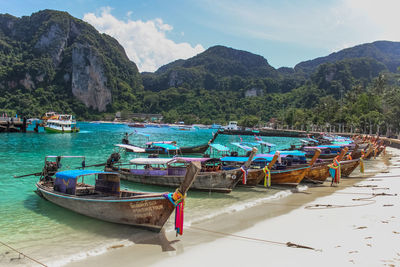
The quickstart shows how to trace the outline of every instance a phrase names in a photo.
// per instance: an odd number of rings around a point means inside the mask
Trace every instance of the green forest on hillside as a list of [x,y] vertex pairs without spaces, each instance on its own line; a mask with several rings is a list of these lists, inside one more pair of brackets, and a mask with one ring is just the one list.
[[[311,126],[344,125],[347,129],[385,133],[389,130],[396,133],[400,131],[400,75],[397,69],[400,65],[400,43],[382,41],[346,49],[325,57],[303,62],[292,68],[274,69],[262,56],[222,46],[215,46],[192,58],[173,62],[162,67],[154,73],[139,73],[135,64],[128,59],[122,46],[112,37],[99,33],[90,25],[64,12],[45,10],[28,17],[17,18],[10,15],[0,15],[0,111],[27,117],[36,117],[50,110],[74,114],[79,119],[96,120],[112,116],[118,111],[125,113],[162,113],[166,122],[183,121],[188,124],[197,123],[209,124],[216,123],[223,124],[236,119],[242,126],[251,127],[265,124],[273,118],[282,127],[311,130]],[[98,55],[104,67],[107,85],[112,94],[112,101],[105,112],[100,112],[84,105],[71,93],[71,81],[65,78],[71,73],[72,48],[83,43]],[[54,24],[61,29],[60,38],[67,38],[66,46],[61,52],[61,62],[54,64],[54,48],[43,50],[37,48],[38,40],[51,31]],[[23,85],[22,80],[34,82],[35,86]]]

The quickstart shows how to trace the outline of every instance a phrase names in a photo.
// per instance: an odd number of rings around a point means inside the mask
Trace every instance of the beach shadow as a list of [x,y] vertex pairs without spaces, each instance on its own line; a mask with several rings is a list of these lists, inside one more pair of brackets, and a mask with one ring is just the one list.
[[176,251],[176,249],[171,245],[180,241],[179,239],[171,240],[171,241],[167,239],[166,234],[164,229],[162,229],[159,233],[155,233],[149,232],[151,233],[147,233],[141,238],[137,238],[136,236],[135,240],[128,239],[130,240],[136,244],[159,245],[161,247],[162,251],[163,252],[172,251]]
[[[73,228],[73,230],[69,229],[67,231],[73,231],[84,232],[103,236],[109,239],[129,240],[135,244],[143,244],[159,246],[163,252],[166,251],[173,251],[176,249],[171,245],[179,241],[178,239],[168,240],[164,228],[159,233],[132,226],[103,221],[76,213],[52,203],[34,194],[30,194],[24,201],[24,207],[48,219],[54,223],[59,224],[59,227],[51,225],[63,231],[67,228]],[[110,247],[110,249],[120,247],[118,246],[114,247]],[[45,223],[42,227],[46,227]]]

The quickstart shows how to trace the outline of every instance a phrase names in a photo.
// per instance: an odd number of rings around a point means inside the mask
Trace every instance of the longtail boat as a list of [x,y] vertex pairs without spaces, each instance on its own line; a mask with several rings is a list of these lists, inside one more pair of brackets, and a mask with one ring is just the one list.
[[218,135],[218,132],[213,135],[213,136],[207,143],[199,145],[191,146],[187,146],[183,147],[177,146],[175,141],[157,141],[147,142],[145,147],[130,144],[126,137],[123,140],[123,144],[116,144],[116,146],[123,148],[128,152],[140,153],[155,154],[166,154],[170,155],[189,154],[202,154],[206,152],[210,144],[214,142]]
[[[267,169],[252,169],[248,170],[247,176],[247,180],[245,185],[248,186],[254,186],[258,185],[263,178],[267,179],[268,174],[267,171],[271,170],[276,162],[280,156],[280,152],[276,152],[273,157],[271,161],[266,165],[267,167]],[[240,183],[243,185],[243,182]]]
[[[277,169],[274,165],[279,157],[281,156],[280,153],[285,151],[280,151],[275,153],[274,157],[264,158],[269,162],[267,166],[268,169],[261,168],[248,170],[247,180],[246,185],[250,186],[254,186],[261,183],[265,183],[266,176],[268,171],[270,172],[271,185],[298,185],[303,179],[306,172],[314,163],[318,158],[320,151],[317,149],[314,155],[309,164],[287,166],[286,168],[281,169]],[[257,155],[253,163],[263,158],[263,156]]]
[[[122,179],[138,183],[172,187],[179,185],[183,180],[185,176],[187,164],[191,162],[199,162],[201,165],[201,169],[196,179],[192,184],[191,189],[228,193],[236,186],[243,174],[240,168],[224,170],[219,159],[205,158],[194,158],[176,157],[174,158],[137,158],[130,160],[131,167],[125,168],[121,165],[115,164],[106,166],[105,171],[115,171],[119,173]],[[244,166],[249,166],[256,152],[252,151],[251,155]]]
[[318,148],[315,152],[313,157],[307,166],[284,170],[272,170],[271,173],[271,184],[274,185],[298,185],[303,179],[305,175],[308,170],[315,162],[318,158],[321,152]]
[[340,165],[341,175],[343,177],[347,177],[359,166],[362,159],[363,158],[358,158],[360,159],[356,159],[340,161]]
[[218,132],[216,132],[213,136],[208,142],[208,143],[203,144],[194,146],[190,146],[180,147],[180,153],[183,154],[204,154],[207,150],[209,148],[210,144],[212,144],[217,137],[218,136]]
[[364,159],[370,159],[373,155],[374,153],[373,152],[375,148],[374,147],[371,143],[368,147],[367,145],[365,152],[362,152],[365,154],[361,157]]
[[[181,208],[177,211],[177,215],[183,223],[183,207],[177,203],[183,201],[185,194],[195,179],[200,169],[200,164],[196,162],[189,164],[187,168],[185,177],[174,194],[162,193],[136,192],[132,191],[120,190],[120,178],[118,173],[110,172],[86,170],[73,170],[56,172],[53,179],[54,171],[58,169],[59,159],[64,157],[47,156],[45,160],[45,166],[42,172],[40,179],[36,184],[38,195],[55,204],[81,214],[98,219],[110,222],[131,225],[159,232],[177,206]],[[83,182],[84,176],[95,175],[95,185],[90,185]],[[177,230],[181,231],[183,225],[179,225]],[[56,162],[49,161],[52,158],[57,158]],[[78,181],[82,178],[82,182]]]
[[[318,162],[314,163],[314,165],[309,168],[304,177],[305,181],[321,183],[325,181],[330,175],[329,171],[329,167],[328,165],[333,162],[325,161],[323,161],[318,163]],[[341,163],[341,161],[347,152],[348,151],[348,147],[346,147],[342,149],[341,153],[337,156],[337,160]]]

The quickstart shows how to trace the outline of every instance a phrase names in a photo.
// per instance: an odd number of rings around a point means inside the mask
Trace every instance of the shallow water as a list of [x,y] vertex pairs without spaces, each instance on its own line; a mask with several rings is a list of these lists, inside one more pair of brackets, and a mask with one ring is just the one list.
[[[132,133],[134,129],[122,124],[101,124],[77,123],[82,132],[75,134],[22,133],[0,133],[0,241],[5,243],[34,258],[51,265],[62,265],[73,259],[78,259],[102,253],[115,244],[130,245],[136,243],[163,243],[150,238],[155,236],[150,232],[123,225],[109,223],[89,218],[59,207],[40,198],[34,192],[38,177],[32,176],[14,180],[13,176],[36,172],[41,172],[45,155],[85,155],[87,165],[105,162],[109,155],[115,151],[114,144],[120,143],[125,132]],[[243,209],[271,197],[283,197],[290,192],[270,189],[239,187],[229,194],[189,191],[185,208],[185,223],[189,224],[196,221],[200,221],[223,213]],[[150,134],[149,141],[164,140],[176,140],[180,146],[204,144],[212,137],[212,130],[200,129],[189,131],[181,131],[168,128],[152,128],[135,129],[139,132]],[[0,265],[36,265],[27,259],[18,259],[18,254],[0,245]],[[121,188],[136,190],[162,192],[175,190],[172,188],[151,186],[122,181]],[[263,137],[264,141],[276,144],[278,149],[286,148],[293,144],[299,144],[298,138]],[[231,142],[240,141],[238,136],[219,135],[215,142],[227,145]],[[129,137],[131,143],[144,144],[148,139],[141,135],[133,134]],[[64,169],[79,166],[81,160],[70,160],[63,164]],[[173,229],[173,217],[164,228],[168,231]],[[123,161],[133,157],[132,153],[122,153]],[[254,141],[254,136],[242,136],[243,141]]]

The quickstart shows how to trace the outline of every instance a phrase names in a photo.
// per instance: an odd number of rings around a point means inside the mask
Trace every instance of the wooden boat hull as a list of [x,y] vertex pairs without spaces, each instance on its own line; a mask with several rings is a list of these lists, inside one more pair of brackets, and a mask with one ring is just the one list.
[[[152,148],[143,148],[145,149],[145,153],[152,154],[168,154],[172,155],[185,154],[202,154],[206,152],[209,146],[209,144],[204,144],[202,145],[195,146],[183,147],[178,148],[180,149],[167,151],[161,148],[156,148],[158,147]],[[131,151],[130,151],[127,149],[128,152],[133,152]]]
[[372,158],[374,154],[374,152],[372,151],[364,157],[364,159],[368,159],[367,160]]
[[274,185],[297,185],[303,180],[306,173],[310,167],[311,166],[306,166],[308,167],[302,167],[294,169],[282,170],[275,170],[271,171],[271,184]]
[[168,219],[175,208],[174,205],[160,194],[150,194],[137,197],[118,198],[114,197],[95,198],[88,196],[79,196],[63,194],[52,190],[52,188],[45,187],[39,183],[36,184],[38,194],[45,199],[55,204],[83,215],[106,221],[115,223],[132,225],[150,230],[159,232]]
[[[231,192],[238,182],[239,178],[241,175],[240,170],[235,169],[227,171],[207,172],[200,172],[197,177],[194,181],[190,188],[190,190],[194,189],[198,190],[218,192],[228,193]],[[141,175],[135,174],[129,171],[129,169],[120,169],[116,168],[105,171],[112,171],[119,172],[121,179],[144,184],[173,187],[176,187],[180,185],[184,179],[184,175]]]
[[361,150],[358,150],[352,153],[352,159],[359,159],[362,155]]
[[360,163],[360,159],[355,159],[351,160],[343,161],[340,162],[341,168],[341,176],[343,177],[347,177],[358,167]]
[[180,147],[180,152],[183,154],[204,154],[207,150],[209,146],[208,142],[207,144],[204,144],[196,146]]
[[[279,170],[271,170],[271,185],[297,185],[303,180],[306,173],[310,166],[306,166],[304,167],[300,167],[295,169]],[[255,186],[259,184],[264,184],[265,174],[262,169],[250,169],[247,174],[247,180],[246,185],[251,186]]]
[[330,176],[328,164],[330,163],[316,163],[318,164],[314,164],[311,168],[309,168],[304,177],[304,181],[305,180],[312,182],[317,182],[322,183]]
[[385,147],[384,146],[380,146],[378,149],[376,156],[378,156],[384,151]]

